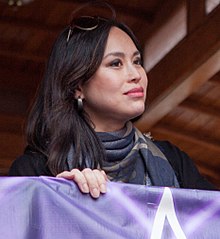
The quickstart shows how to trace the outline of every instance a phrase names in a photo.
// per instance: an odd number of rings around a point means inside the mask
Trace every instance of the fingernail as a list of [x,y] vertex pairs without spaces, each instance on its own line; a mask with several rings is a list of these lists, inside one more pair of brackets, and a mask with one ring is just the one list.
[[88,183],[86,183],[82,184],[82,186],[83,192],[88,193],[89,193],[89,188],[87,184]]
[[99,190],[97,188],[93,188],[91,192],[91,193],[94,198],[98,198],[100,194]]
[[106,186],[103,184],[100,185],[100,190],[102,193],[106,193]]

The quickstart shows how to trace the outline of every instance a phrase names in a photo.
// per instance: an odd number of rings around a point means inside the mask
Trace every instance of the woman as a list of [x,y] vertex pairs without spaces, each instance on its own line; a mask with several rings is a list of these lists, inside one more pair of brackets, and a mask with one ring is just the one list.
[[64,30],[58,37],[52,50],[45,76],[40,87],[27,124],[27,140],[28,146],[23,155],[15,160],[11,167],[9,175],[16,176],[35,176],[44,175],[61,177],[72,180],[77,184],[83,193],[90,193],[92,197],[97,198],[106,191],[106,184],[107,180],[139,184],[178,187],[208,189],[216,189],[201,176],[191,160],[182,152],[170,143],[153,141],[140,133],[130,121],[144,113],[147,86],[148,80],[143,66],[141,49],[134,35],[124,24],[117,22],[114,18],[106,19],[98,17],[82,16],[73,19],[69,27]]

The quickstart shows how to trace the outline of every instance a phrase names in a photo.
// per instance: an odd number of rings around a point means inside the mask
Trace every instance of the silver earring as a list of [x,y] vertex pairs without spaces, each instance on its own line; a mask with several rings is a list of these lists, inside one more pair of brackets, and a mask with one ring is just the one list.
[[81,98],[79,96],[77,99],[77,108],[80,113],[83,109],[83,102]]

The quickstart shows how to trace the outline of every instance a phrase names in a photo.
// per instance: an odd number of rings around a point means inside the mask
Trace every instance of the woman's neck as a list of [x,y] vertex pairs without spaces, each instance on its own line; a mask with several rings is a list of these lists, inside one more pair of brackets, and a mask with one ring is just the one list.
[[123,127],[124,129],[125,123],[121,124],[110,124],[106,123],[108,124],[96,125],[98,124],[94,125],[94,130],[97,132],[114,132],[122,129]]

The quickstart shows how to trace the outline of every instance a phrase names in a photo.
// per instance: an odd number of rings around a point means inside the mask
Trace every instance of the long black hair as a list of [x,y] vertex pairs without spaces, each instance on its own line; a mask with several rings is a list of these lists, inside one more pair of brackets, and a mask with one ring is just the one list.
[[130,29],[125,25],[116,21],[115,19],[107,19],[105,20],[100,20],[97,27],[90,31],[73,28],[71,35],[67,42],[67,38],[69,31],[69,27],[63,30],[56,40],[51,52],[44,77],[40,85],[27,122],[27,143],[37,151],[43,153],[48,159],[48,166],[52,174],[56,175],[64,170],[68,153],[72,147],[74,154],[72,160],[72,167],[82,169],[88,166],[87,159],[91,168],[102,167],[102,163],[105,158],[105,151],[93,128],[93,125],[85,111],[78,111],[75,98],[75,93],[79,86],[84,84],[92,77],[99,67],[102,61],[106,44],[111,27],[118,27],[129,35],[140,52],[141,50],[137,40]]

